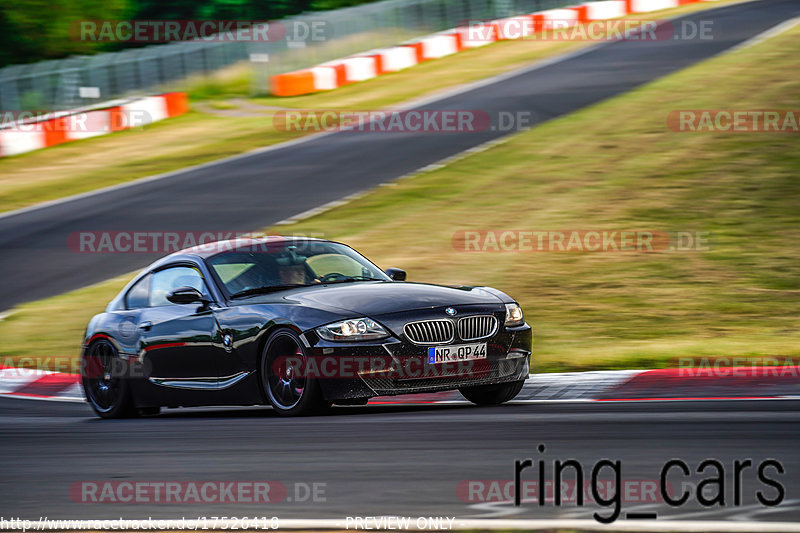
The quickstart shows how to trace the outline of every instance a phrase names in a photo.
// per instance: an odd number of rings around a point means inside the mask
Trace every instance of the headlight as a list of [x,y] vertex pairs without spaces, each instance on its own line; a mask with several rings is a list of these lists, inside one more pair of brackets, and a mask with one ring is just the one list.
[[356,318],[333,323],[317,328],[316,331],[321,338],[331,341],[346,341],[375,340],[385,338],[389,336],[388,332],[379,324],[369,318]]
[[505,326],[519,326],[524,323],[524,319],[523,312],[520,306],[516,303],[505,303],[506,314],[505,321]]

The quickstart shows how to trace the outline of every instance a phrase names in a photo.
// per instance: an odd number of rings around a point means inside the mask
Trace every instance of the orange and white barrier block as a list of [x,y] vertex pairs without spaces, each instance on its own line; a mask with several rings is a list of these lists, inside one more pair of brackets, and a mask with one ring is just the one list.
[[395,72],[405,69],[418,64],[417,56],[415,49],[405,46],[399,46],[375,51],[369,56],[374,58],[376,62],[376,69],[379,75],[384,73]]
[[310,69],[286,73],[270,77],[270,93],[277,96],[294,96],[312,93],[322,90],[326,90],[336,88],[335,79],[335,73],[333,73],[333,82],[332,86],[318,87],[320,78],[327,79],[327,75],[321,71],[328,71],[323,67],[317,67]]
[[523,16],[516,16],[498,20],[493,23],[497,40],[512,40],[519,39],[533,35],[536,31],[535,18],[531,15],[525,15]]
[[563,28],[575,26],[579,23],[579,12],[575,9],[565,8],[563,9],[553,9],[544,11],[538,14],[542,16],[546,28],[552,29],[555,28]]
[[458,39],[457,35],[451,33],[449,34],[442,34],[422,39],[423,49],[423,55],[425,59],[435,59],[457,53],[459,50]]
[[46,136],[44,132],[40,130],[32,130],[25,126],[17,128],[11,128],[0,130],[0,156],[12,156],[47,147]]
[[368,80],[377,76],[378,72],[375,57],[367,56],[369,57],[352,57],[344,59],[341,62],[344,66],[346,81],[350,83]]
[[311,77],[311,81],[315,90],[318,91],[332,90],[338,87],[338,78],[337,69],[333,67],[327,67],[321,66],[319,67],[315,67],[310,70]]
[[626,0],[627,4],[627,11],[630,13],[641,13],[666,9],[677,7],[680,5],[679,0]]
[[590,2],[585,5],[586,11],[586,21],[608,20],[622,17],[628,14],[625,0],[603,0],[605,1]]
[[493,24],[488,24],[481,21],[476,21],[465,26],[458,27],[454,30],[459,39],[461,50],[466,49],[484,46],[497,41],[497,27]]
[[188,109],[188,99],[186,93],[167,93],[161,95],[141,98],[95,109],[52,113],[40,117],[22,118],[18,121],[0,129],[0,156],[12,156],[43,148],[59,145],[67,142],[89,138],[136,127],[143,126],[168,118],[184,114]]
[[454,33],[437,34],[423,38],[417,41],[411,43],[405,46],[413,49],[416,53],[417,61],[420,62],[443,57],[457,53],[459,50],[459,37]]
[[320,76],[320,81],[324,81],[325,83],[329,83],[332,75],[336,87],[343,87],[349,83],[347,80],[347,69],[341,59],[338,59],[334,61],[328,61],[327,63],[323,63],[317,67],[314,67],[314,71],[319,68],[329,69],[323,74],[318,72],[317,76]]
[[489,21],[474,21],[451,30],[441,32],[387,49],[369,51],[352,57],[334,61],[309,69],[272,76],[271,80],[272,94],[279,96],[292,96],[333,89],[354,82],[366,80],[379,75],[404,69],[422,62],[447,56],[463,50],[482,46],[501,40],[522,39],[544,31],[557,30],[595,21],[616,19],[631,14],[648,12],[676,7],[688,3],[714,0],[599,0],[571,7],[551,9],[534,13]]

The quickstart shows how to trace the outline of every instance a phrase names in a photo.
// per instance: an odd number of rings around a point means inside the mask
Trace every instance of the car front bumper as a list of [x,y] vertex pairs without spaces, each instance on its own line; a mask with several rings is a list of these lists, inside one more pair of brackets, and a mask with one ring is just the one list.
[[339,400],[445,391],[470,386],[506,383],[526,379],[529,373],[532,341],[532,330],[528,324],[513,328],[502,327],[493,337],[474,342],[487,343],[486,358],[452,363],[432,364],[428,362],[428,347],[395,337],[373,342],[342,343],[322,340],[312,332],[307,332],[303,336],[312,354],[308,373],[317,378],[326,398],[334,401]]

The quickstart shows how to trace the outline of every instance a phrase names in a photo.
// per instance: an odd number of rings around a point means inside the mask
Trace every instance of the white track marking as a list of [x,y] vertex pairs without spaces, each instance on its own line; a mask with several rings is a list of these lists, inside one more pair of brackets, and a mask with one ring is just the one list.
[[[606,531],[669,532],[694,532],[698,533],[719,532],[760,532],[764,533],[791,532],[800,533],[800,522],[727,521],[626,520],[622,519],[607,526],[590,519],[462,519],[456,517],[452,525],[455,530],[475,529],[482,530],[573,530]],[[147,520],[123,520],[128,530],[191,530],[195,529],[226,530],[241,527],[241,520],[216,520],[212,529],[210,519],[205,522],[193,520],[171,519],[153,519]],[[120,520],[79,520],[69,521],[50,518],[46,520],[24,521],[24,527],[29,531],[82,530],[106,530],[119,529]],[[279,519],[279,530],[346,530],[348,523],[345,517],[325,519]],[[257,525],[252,520],[247,523],[255,525],[250,530],[272,530],[270,520],[259,520]],[[417,531],[416,518],[412,516],[409,530]],[[19,526],[4,528],[9,531],[22,531],[23,525],[21,520]],[[69,527],[53,526],[54,522],[69,523]]]

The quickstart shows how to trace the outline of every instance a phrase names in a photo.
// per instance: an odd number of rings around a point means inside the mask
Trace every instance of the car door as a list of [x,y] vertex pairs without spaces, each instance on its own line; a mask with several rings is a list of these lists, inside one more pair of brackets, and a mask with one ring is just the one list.
[[141,332],[138,327],[142,311],[148,307],[149,299],[150,273],[144,275],[132,285],[126,294],[120,308],[112,312],[117,316],[117,324],[115,337],[121,354],[128,357],[135,357],[139,354]]
[[139,314],[140,354],[150,382],[160,386],[195,390],[216,388],[218,375],[216,359],[225,354],[220,339],[219,328],[212,307],[201,303],[175,304],[168,301],[166,296],[174,289],[190,286],[197,289],[208,299],[209,291],[203,276],[195,266],[187,264],[166,266],[150,275],[149,306]]

